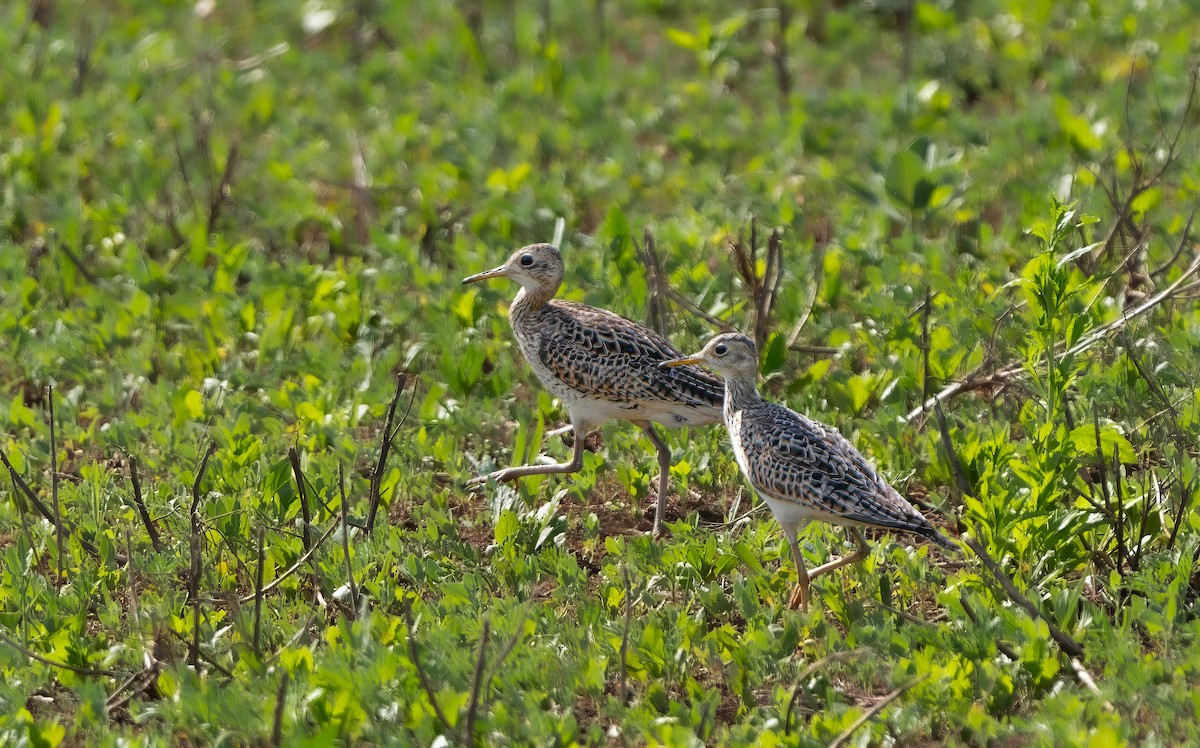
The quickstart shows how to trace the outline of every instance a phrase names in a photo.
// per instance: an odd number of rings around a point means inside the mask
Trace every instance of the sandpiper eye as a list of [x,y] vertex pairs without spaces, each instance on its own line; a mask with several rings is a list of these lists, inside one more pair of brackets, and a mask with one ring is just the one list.
[[524,254],[520,259],[520,265],[524,267],[531,267],[534,263],[534,257],[530,254]]
[[719,344],[714,347],[714,351],[718,356],[722,356],[726,354],[728,349],[725,344]]

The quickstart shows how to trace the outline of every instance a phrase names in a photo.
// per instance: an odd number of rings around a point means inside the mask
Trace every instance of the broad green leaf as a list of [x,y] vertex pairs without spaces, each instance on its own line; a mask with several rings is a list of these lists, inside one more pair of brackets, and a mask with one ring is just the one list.
[[[1106,464],[1112,465],[1115,450],[1122,463],[1130,464],[1137,462],[1137,456],[1132,444],[1121,432],[1115,423],[1102,423],[1099,430],[1100,446]],[[1094,423],[1089,423],[1075,427],[1070,434],[1070,438],[1078,454],[1084,456],[1097,454],[1097,433]]]
[[765,571],[760,561],[749,545],[744,542],[739,542],[735,544],[733,549],[738,558],[755,574],[761,574]]
[[887,193],[901,206],[913,210],[919,210],[928,206],[935,186],[927,177],[928,172],[920,156],[907,148],[897,152],[892,158],[887,169],[884,182]]
[[768,374],[783,370],[787,360],[787,345],[784,333],[777,332],[770,335],[763,349],[761,369],[763,374]]
[[515,538],[520,529],[519,519],[514,511],[510,509],[504,509],[501,512],[494,528],[494,540],[499,545],[503,545],[511,540]]
[[204,414],[204,407],[203,396],[201,392],[197,390],[189,390],[184,397],[184,405],[186,416],[194,420],[199,420],[203,418]]

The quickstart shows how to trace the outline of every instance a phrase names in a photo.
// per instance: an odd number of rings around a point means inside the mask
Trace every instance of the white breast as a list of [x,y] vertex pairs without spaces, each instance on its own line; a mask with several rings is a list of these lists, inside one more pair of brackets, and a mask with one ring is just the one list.
[[735,458],[744,476],[753,486],[754,478],[743,445],[741,435],[741,427],[743,411],[726,412],[726,425],[728,429]]

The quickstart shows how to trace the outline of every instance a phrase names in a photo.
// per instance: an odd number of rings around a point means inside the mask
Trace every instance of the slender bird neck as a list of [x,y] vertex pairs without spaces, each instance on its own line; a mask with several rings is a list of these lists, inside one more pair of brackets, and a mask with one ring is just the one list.
[[510,318],[519,318],[542,307],[553,298],[557,290],[558,284],[546,284],[531,290],[522,286],[511,305],[509,310]]
[[725,381],[725,400],[724,407],[727,413],[737,412],[756,405],[763,402],[758,392],[754,375],[748,376],[726,376]]

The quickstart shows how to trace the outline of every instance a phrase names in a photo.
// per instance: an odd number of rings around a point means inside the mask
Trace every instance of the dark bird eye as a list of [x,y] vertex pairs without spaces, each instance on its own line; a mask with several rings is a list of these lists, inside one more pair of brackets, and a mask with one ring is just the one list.
[[714,347],[714,351],[717,355],[721,356],[726,354],[728,349],[725,344],[719,344]]
[[531,267],[534,263],[534,257],[530,254],[524,254],[520,259],[520,265],[524,267]]

